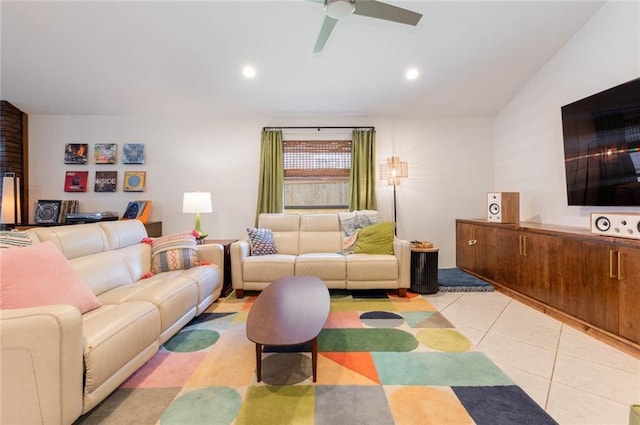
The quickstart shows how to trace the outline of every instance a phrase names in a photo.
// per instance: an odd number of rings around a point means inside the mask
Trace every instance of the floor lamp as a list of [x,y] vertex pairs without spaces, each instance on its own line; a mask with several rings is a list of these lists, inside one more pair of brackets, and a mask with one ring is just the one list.
[[396,228],[395,232],[397,236],[397,209],[396,190],[396,186],[400,184],[402,178],[408,178],[408,163],[400,161],[399,157],[391,156],[393,157],[387,158],[385,163],[381,164],[381,179],[386,180],[389,185],[393,185],[394,223]]
[[20,187],[20,178],[16,176],[14,172],[6,172],[2,179],[2,192],[0,212],[0,223],[3,227],[8,225],[13,226],[21,222],[21,210]]

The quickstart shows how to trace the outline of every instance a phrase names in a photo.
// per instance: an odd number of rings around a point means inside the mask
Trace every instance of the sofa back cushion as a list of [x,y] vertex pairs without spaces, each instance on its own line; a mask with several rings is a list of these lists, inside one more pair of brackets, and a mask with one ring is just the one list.
[[109,242],[101,227],[93,223],[91,224],[84,224],[50,227],[33,228],[28,230],[27,233],[35,233],[37,239],[41,242],[50,241],[54,243],[67,259],[71,260],[75,258],[102,252],[109,250]]
[[269,229],[272,231],[278,253],[280,254],[297,255],[299,251],[298,244],[298,239],[300,227],[300,216],[297,214],[268,214],[264,213],[259,215],[258,223],[258,227]]
[[311,214],[300,216],[299,251],[300,254],[314,253],[333,253],[340,252],[342,245],[342,236],[339,219],[337,214]]
[[122,255],[118,251],[120,250],[114,250],[75,258],[70,261],[74,269],[82,276],[93,292],[94,294],[98,296],[114,288],[125,285],[130,284],[134,282],[127,263]]
[[147,235],[144,225],[138,220],[118,220],[116,221],[109,221],[101,222],[98,224],[105,234],[109,244],[110,249],[117,249],[122,248],[140,243]]

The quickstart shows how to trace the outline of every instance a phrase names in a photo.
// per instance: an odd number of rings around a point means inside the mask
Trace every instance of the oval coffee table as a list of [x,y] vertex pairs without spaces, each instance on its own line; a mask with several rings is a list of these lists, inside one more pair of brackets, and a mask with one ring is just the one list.
[[268,286],[258,296],[248,314],[246,325],[247,338],[256,344],[257,382],[261,381],[262,346],[292,346],[312,342],[312,370],[313,382],[316,382],[318,342],[317,338],[327,319],[330,307],[330,298],[328,289],[321,279],[311,276],[292,276],[279,279]]

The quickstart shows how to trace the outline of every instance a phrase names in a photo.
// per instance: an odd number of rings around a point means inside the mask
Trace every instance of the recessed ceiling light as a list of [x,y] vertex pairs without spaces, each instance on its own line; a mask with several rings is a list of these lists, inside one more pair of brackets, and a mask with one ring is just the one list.
[[251,66],[245,66],[242,71],[242,75],[243,74],[245,78],[251,79],[255,78],[256,74],[256,69]]
[[420,74],[418,69],[414,68],[409,68],[411,69],[408,69],[405,75],[408,80],[416,80],[419,75]]

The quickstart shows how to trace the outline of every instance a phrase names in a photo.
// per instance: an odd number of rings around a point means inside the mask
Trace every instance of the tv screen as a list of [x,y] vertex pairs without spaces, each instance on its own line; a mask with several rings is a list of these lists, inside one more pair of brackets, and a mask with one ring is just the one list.
[[561,107],[562,117],[567,193],[569,205],[596,206],[640,206],[640,78],[639,78]]

